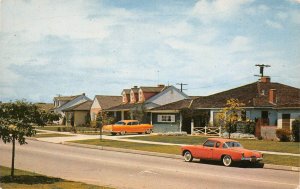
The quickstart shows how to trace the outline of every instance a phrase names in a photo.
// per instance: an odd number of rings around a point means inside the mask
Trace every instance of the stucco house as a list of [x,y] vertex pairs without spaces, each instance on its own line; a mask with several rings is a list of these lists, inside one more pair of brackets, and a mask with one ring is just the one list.
[[81,126],[85,126],[89,121],[90,123],[90,111],[93,101],[89,100],[87,101],[86,101],[71,107],[63,109],[64,114],[65,112],[66,122],[66,126],[75,126],[73,127]]
[[53,111],[62,115],[61,119],[59,120],[59,124],[62,124],[63,120],[65,116],[64,110],[90,100],[86,95],[85,97],[85,93],[83,93],[79,95],[69,96],[60,96],[54,97],[53,102],[54,100],[54,106]]
[[[122,96],[118,96],[100,95],[96,95],[94,98],[90,111],[91,122],[92,121],[96,121],[97,115],[99,112],[104,111],[110,108],[118,105],[122,103]],[[119,113],[120,114],[115,113],[115,117],[121,118],[121,114]]]
[[[248,118],[257,122],[257,126],[270,126],[274,128],[282,128],[290,130],[292,122],[295,118],[300,117],[300,89],[291,86],[283,85],[285,84],[271,82],[271,78],[267,76],[263,76],[259,81],[208,96],[191,99],[183,100],[155,108],[151,110],[153,123],[159,122],[159,118],[155,116],[166,114],[174,117],[173,121],[165,124],[176,124],[175,131],[184,131],[191,132],[191,120],[197,126],[202,126],[209,125],[214,126],[218,123],[217,115],[221,108],[225,107],[226,101],[227,99],[234,98],[245,104],[244,109],[241,113],[246,120]],[[183,116],[184,110],[191,110],[194,112],[194,116],[188,118]]]

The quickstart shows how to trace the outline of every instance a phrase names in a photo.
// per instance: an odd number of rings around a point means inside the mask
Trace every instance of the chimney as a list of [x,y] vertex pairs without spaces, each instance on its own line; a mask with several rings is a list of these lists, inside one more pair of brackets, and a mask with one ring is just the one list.
[[270,89],[269,92],[269,102],[273,104],[276,104],[277,102],[277,98],[276,89]]
[[268,76],[263,76],[260,78],[260,82],[263,83],[270,83],[271,81],[270,77]]
[[83,96],[85,96],[85,93],[82,93]]
[[134,88],[138,88],[138,86],[134,86]]
[[163,84],[158,84],[158,87],[165,87],[165,85]]

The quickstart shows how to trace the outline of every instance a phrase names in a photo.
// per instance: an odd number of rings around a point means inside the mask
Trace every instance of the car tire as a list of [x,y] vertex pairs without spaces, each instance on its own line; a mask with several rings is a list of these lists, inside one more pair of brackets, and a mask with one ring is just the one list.
[[224,155],[222,159],[223,165],[227,167],[228,167],[232,165],[232,160],[231,156],[227,155]]
[[145,132],[145,134],[150,134],[151,132],[150,128],[149,130],[148,128]]
[[184,158],[185,162],[191,162],[193,159],[193,157],[190,151],[186,151],[184,154]]
[[120,134],[121,135],[125,135],[127,133],[125,131],[121,131]]
[[111,135],[114,136],[118,133],[116,133],[112,132]]

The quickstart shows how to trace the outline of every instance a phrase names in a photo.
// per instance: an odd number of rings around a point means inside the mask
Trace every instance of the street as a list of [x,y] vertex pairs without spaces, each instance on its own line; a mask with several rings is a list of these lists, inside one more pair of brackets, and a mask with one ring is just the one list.
[[[142,155],[90,149],[63,145],[37,141],[27,140],[28,144],[22,146],[16,145],[16,161],[15,168],[21,169],[56,177],[93,184],[118,188],[130,189],[151,188],[155,189],[162,188],[187,188],[191,189],[208,188],[268,188],[272,189],[279,188],[290,188],[295,189],[299,184],[299,172],[273,170],[258,168],[224,167],[217,164],[200,163],[196,160],[192,163],[187,163],[182,160]],[[4,144],[0,142],[0,164],[4,166],[10,167],[11,161],[11,144]]]

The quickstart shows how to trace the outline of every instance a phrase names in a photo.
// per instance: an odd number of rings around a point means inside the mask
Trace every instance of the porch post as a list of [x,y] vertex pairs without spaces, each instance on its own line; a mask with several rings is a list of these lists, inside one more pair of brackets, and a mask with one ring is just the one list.
[[180,113],[179,112],[180,116],[180,132],[182,132],[182,114]]
[[221,126],[219,126],[219,137],[221,137],[221,132],[222,134],[221,130]]
[[150,124],[153,125],[152,116],[152,112],[150,112]]
[[124,111],[121,111],[121,120],[124,120]]
[[195,120],[191,119],[191,136],[193,134],[194,130],[194,121]]
[[205,125],[204,129],[205,127],[205,136],[207,133],[207,126]]

